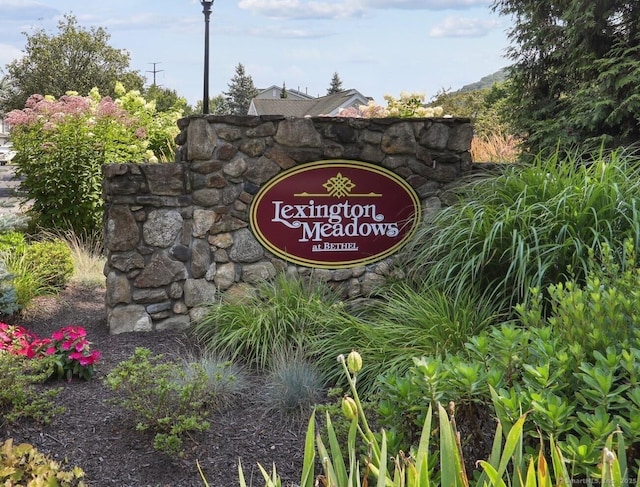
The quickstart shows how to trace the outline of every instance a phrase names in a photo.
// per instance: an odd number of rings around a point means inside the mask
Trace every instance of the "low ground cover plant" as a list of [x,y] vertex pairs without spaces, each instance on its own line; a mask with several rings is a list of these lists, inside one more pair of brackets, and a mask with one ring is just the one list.
[[60,388],[48,388],[44,390],[36,386],[48,380],[53,372],[54,366],[50,359],[36,360],[30,360],[21,355],[14,355],[6,351],[0,351],[0,425],[6,421],[10,423],[25,419],[30,419],[47,424],[54,416],[63,412],[64,408],[55,405],[54,399],[60,392]]
[[0,482],[7,486],[46,486],[69,487],[84,487],[88,484],[83,481],[84,473],[80,467],[74,467],[69,470],[65,469],[60,463],[41,453],[31,445],[26,443],[15,445],[12,439],[7,439],[0,447]]

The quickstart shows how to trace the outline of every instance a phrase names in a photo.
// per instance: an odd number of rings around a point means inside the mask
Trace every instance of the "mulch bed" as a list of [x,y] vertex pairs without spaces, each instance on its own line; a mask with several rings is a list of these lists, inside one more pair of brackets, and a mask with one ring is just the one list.
[[23,315],[11,318],[11,324],[21,324],[43,338],[62,326],[77,325],[85,327],[93,348],[102,351],[102,356],[93,379],[87,382],[78,380],[53,384],[64,388],[56,401],[65,406],[66,412],[54,418],[51,424],[45,425],[29,422],[0,426],[0,442],[13,437],[14,443],[27,442],[54,459],[66,462],[68,467],[80,466],[85,472],[89,486],[148,487],[187,487],[204,485],[197,470],[196,461],[200,463],[211,487],[238,487],[238,461],[241,460],[247,481],[255,486],[264,484],[256,463],[260,463],[269,470],[274,462],[285,486],[298,483],[301,469],[306,421],[296,422],[268,413],[261,401],[264,384],[258,376],[238,402],[212,416],[210,430],[193,436],[187,443],[185,457],[178,459],[153,450],[151,434],[135,431],[135,420],[125,411],[118,409],[108,401],[114,395],[103,383],[104,377],[120,362],[129,358],[137,347],[146,347],[154,352],[174,357],[184,350],[185,336],[179,332],[109,334],[106,325],[104,290],[69,286],[59,296],[40,298]]

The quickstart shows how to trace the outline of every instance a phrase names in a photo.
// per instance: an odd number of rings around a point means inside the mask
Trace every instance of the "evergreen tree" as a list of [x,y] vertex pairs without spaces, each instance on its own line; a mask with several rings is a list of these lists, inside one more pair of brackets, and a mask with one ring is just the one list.
[[245,68],[240,62],[235,69],[235,74],[228,86],[230,91],[224,93],[227,102],[229,107],[229,113],[235,115],[247,115],[251,100],[257,96],[258,91],[254,85],[251,76],[245,74]]
[[282,91],[281,89],[280,98],[283,99],[284,99],[288,97],[288,94],[287,94],[285,82],[283,82]]
[[514,25],[509,34],[514,45],[507,52],[514,63],[509,72],[511,90],[509,103],[514,125],[526,139],[526,147],[532,154],[544,150],[553,150],[558,146],[563,149],[604,145],[610,147],[624,146],[640,141],[640,126],[637,121],[640,110],[640,95],[637,88],[640,84],[640,3],[620,0],[574,0],[570,2],[557,0],[494,0],[492,8],[513,20]]
[[2,93],[0,100],[0,111],[8,112],[13,109],[23,109],[28,97],[33,94],[52,95],[57,98],[72,90],[84,96],[95,86],[99,89],[100,94],[115,97],[115,86],[117,81],[122,82],[126,89],[141,89],[145,79],[135,71],[129,71],[130,56],[127,51],[115,49],[107,44],[111,36],[102,28],[93,28],[86,30],[78,26],[76,18],[71,15],[65,15],[63,20],[58,22],[58,35],[50,35],[43,29],[37,30],[33,35],[24,34],[27,38],[24,57],[13,61],[6,66],[6,82],[8,89]]
[[327,90],[327,95],[338,93],[342,91],[344,91],[342,87],[342,82],[337,72],[334,72],[331,81],[330,86]]

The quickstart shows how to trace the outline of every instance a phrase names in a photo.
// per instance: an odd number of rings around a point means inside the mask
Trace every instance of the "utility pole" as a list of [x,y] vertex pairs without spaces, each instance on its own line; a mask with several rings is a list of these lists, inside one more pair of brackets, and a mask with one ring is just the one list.
[[154,62],[152,63],[148,63],[153,65],[153,70],[146,71],[146,72],[153,73],[153,86],[157,86],[156,81],[156,74],[160,72],[162,72],[165,70],[158,70],[156,69],[156,65],[160,64],[160,62]]

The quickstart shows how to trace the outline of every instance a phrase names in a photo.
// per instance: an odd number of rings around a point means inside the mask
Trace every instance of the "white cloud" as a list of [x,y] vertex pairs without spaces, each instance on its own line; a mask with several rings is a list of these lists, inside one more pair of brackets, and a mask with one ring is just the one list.
[[31,20],[41,18],[52,18],[59,14],[58,9],[47,6],[40,2],[25,0],[0,0],[0,17],[5,21],[11,20],[16,21]]
[[363,0],[366,5],[372,8],[381,9],[399,9],[422,10],[460,10],[478,7],[485,7],[491,4],[490,0]]
[[481,37],[487,35],[489,31],[494,29],[500,24],[495,20],[475,18],[467,18],[448,16],[438,25],[429,30],[429,37]]
[[384,10],[460,10],[489,6],[491,0],[338,0],[334,1],[308,0],[240,0],[239,7],[257,14],[272,18],[285,19],[339,19],[363,17],[371,10],[377,9]]
[[263,15],[271,18],[286,19],[339,19],[361,17],[364,15],[364,10],[357,1],[349,0],[337,2],[330,2],[298,0],[240,0],[239,7],[257,14]]
[[335,33],[326,31],[314,30],[300,28],[300,29],[291,28],[280,25],[274,25],[272,26],[263,26],[246,29],[247,28],[237,29],[235,33],[245,36],[248,35],[255,37],[281,38],[290,39],[313,39],[330,37],[336,34]]

